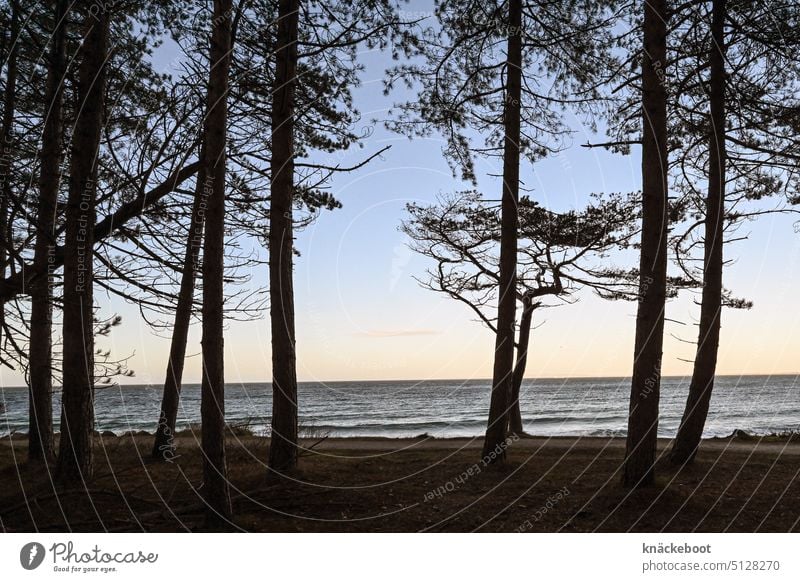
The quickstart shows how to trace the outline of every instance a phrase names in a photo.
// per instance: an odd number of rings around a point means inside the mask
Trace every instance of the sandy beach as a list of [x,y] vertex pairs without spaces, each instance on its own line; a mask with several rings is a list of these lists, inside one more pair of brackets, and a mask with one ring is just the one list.
[[[305,439],[299,469],[282,477],[266,472],[267,438],[231,434],[227,451],[235,518],[229,527],[233,531],[409,531],[493,532],[690,531],[796,531],[800,520],[798,466],[800,443],[778,439],[713,439],[705,441],[695,464],[680,471],[661,459],[656,487],[635,490],[620,488],[620,470],[624,453],[623,438],[518,438],[508,447],[509,463],[501,467],[485,466],[481,459],[481,439]],[[182,433],[177,439],[178,451],[171,463],[150,462],[151,437],[145,434],[96,438],[96,473],[85,490],[55,491],[45,468],[24,465],[25,441],[22,437],[0,439],[0,516],[3,531],[199,531],[203,525],[202,473],[197,434]],[[660,441],[658,451],[663,452],[669,441]]]

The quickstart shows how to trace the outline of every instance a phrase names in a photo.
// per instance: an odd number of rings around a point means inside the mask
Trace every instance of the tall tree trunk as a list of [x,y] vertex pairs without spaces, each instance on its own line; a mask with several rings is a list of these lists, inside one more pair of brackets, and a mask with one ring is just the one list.
[[94,14],[87,10],[85,18],[85,39],[81,48],[81,62],[79,74],[79,101],[81,108],[76,122],[72,143],[69,189],[66,219],[63,306],[63,376],[62,421],[57,473],[63,484],[80,486],[91,476],[93,467],[92,441],[94,426],[94,402],[93,255],[97,172],[99,161],[99,148],[104,115],[105,63],[108,52],[109,15],[104,9]]
[[271,335],[272,341],[272,375],[273,405],[268,466],[274,471],[285,471],[297,465],[298,422],[293,275],[293,227],[292,206],[294,194],[294,121],[297,60],[298,25],[300,0],[280,0],[275,56],[276,60],[275,89],[273,94],[270,220],[269,242],[270,262],[269,266]]
[[725,213],[726,138],[725,121],[725,56],[726,52],[724,34],[726,14],[726,0],[714,0],[712,4],[712,44],[710,54],[710,97],[711,131],[709,142],[709,175],[706,208],[704,251],[704,273],[697,350],[686,406],[671,454],[672,463],[681,464],[692,462],[700,443],[707,416],[714,383],[721,327],[724,217]]
[[33,261],[36,268],[45,274],[31,289],[30,342],[29,348],[30,378],[30,412],[28,442],[28,461],[49,461],[54,455],[53,421],[52,414],[52,313],[52,277],[55,270],[49,259],[54,256],[57,236],[55,231],[58,195],[60,183],[61,152],[63,133],[63,80],[65,73],[65,58],[66,21],[68,0],[56,0],[54,19],[55,26],[52,41],[45,96],[46,117],[43,131],[35,248]]
[[516,297],[516,279],[520,145],[521,101],[522,27],[522,0],[510,0],[509,7],[504,125],[503,189],[501,207],[500,273],[497,329],[489,416],[482,454],[489,463],[499,462],[505,460],[506,432],[508,421],[508,410],[512,392],[512,379],[514,363],[514,348]]
[[516,434],[520,434],[524,432],[519,401],[519,397],[522,383],[527,363],[527,359],[534,307],[532,299],[526,295],[523,299],[523,307],[520,326],[518,334],[516,362],[513,373],[511,404],[509,412],[509,432]]
[[[188,337],[193,310],[194,290],[203,236],[206,203],[205,189],[206,175],[205,168],[201,167],[196,184],[186,247],[178,299],[175,315],[162,399],[161,409],[155,435],[152,457],[159,460],[168,460],[173,458],[175,449],[174,440]],[[204,161],[204,152],[201,147],[200,160]]]
[[222,525],[229,520],[232,512],[225,453],[224,352],[224,252],[227,104],[230,62],[232,0],[215,0],[210,58],[211,66],[208,87],[207,112],[204,129],[204,161],[205,173],[204,196],[208,197],[203,257],[202,348],[203,366],[201,400],[202,448],[204,463],[204,496],[208,507],[207,522],[210,526]]
[[656,453],[665,304],[666,298],[668,203],[667,168],[667,89],[663,80],[666,60],[668,11],[666,0],[645,0],[644,4],[644,52],[642,62],[642,111],[643,115],[642,178],[643,215],[641,241],[639,298],[636,325],[634,357],[623,482],[627,486],[646,486],[653,482]]
[[[16,89],[18,50],[20,42],[19,35],[19,6],[17,0],[12,0],[10,4],[11,12],[9,31],[10,35],[5,87],[3,102],[3,115],[0,139],[0,278],[5,278],[6,269],[9,253],[9,246],[12,242],[9,232],[9,206],[12,193],[12,162],[14,155],[14,145],[13,126],[16,107]],[[2,358],[2,351],[5,322],[5,304],[0,307],[0,361]]]

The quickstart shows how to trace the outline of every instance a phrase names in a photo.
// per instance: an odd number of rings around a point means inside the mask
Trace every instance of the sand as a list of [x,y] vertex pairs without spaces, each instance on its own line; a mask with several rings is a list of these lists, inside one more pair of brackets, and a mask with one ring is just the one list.
[[[229,438],[228,461],[235,517],[227,528],[233,531],[308,531],[415,532],[419,531],[550,532],[632,531],[643,532],[715,532],[798,531],[800,518],[800,443],[780,440],[716,439],[705,441],[694,465],[680,469],[660,461],[656,486],[635,490],[621,488],[619,470],[624,452],[623,438],[519,438],[508,448],[508,462],[499,467],[482,464],[479,439],[305,439],[299,469],[281,477],[266,471],[268,439],[244,435]],[[178,440],[178,455],[171,463],[152,463],[148,458],[151,436],[97,437],[95,475],[85,490],[55,490],[45,467],[26,466],[24,438],[0,438],[0,527],[4,531],[193,531],[203,530],[202,471],[197,435],[183,434]],[[660,442],[662,453],[670,443]]]

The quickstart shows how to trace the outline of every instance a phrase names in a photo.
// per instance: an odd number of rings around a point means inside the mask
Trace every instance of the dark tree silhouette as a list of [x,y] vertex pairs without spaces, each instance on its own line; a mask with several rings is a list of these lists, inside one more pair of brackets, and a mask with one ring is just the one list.
[[[509,415],[509,430],[518,434],[524,433],[518,396],[526,368],[534,310],[543,307],[542,299],[553,296],[560,302],[571,302],[573,293],[581,288],[588,288],[608,299],[634,299],[636,294],[633,282],[637,273],[605,264],[609,251],[629,248],[632,238],[638,233],[639,201],[634,196],[611,195],[603,198],[595,196],[591,204],[584,209],[560,213],[548,211],[526,197],[519,200],[519,237],[515,299],[521,308],[521,317],[517,331],[516,350]],[[410,237],[413,250],[435,261],[436,266],[428,270],[428,278],[419,281],[423,287],[444,294],[468,306],[493,333],[497,333],[496,307],[499,273],[497,246],[501,239],[500,207],[484,200],[479,193],[470,191],[442,198],[436,204],[424,206],[411,204],[407,207],[410,217],[402,224],[402,230]]]
[[[75,128],[77,112],[81,111],[78,49],[81,42],[80,10],[61,18],[58,3],[20,2],[26,24],[17,43],[23,56],[19,106],[15,124],[20,128],[15,146],[15,158],[20,161],[13,176],[15,194],[12,199],[9,230],[10,275],[0,281],[0,299],[15,319],[7,323],[11,333],[2,347],[4,365],[16,364],[25,376],[31,392],[30,453],[34,461],[39,454],[37,424],[45,440],[51,439],[51,386],[63,382],[60,328],[51,324],[62,304],[62,280],[58,272],[64,264],[65,211],[69,185],[65,179],[59,185],[57,156],[62,159],[65,145],[53,137],[59,126]],[[105,69],[107,93],[124,102],[125,107],[104,106],[104,125],[96,174],[96,214],[106,216],[96,225],[97,243],[92,250],[95,261],[105,259],[97,252],[109,238],[117,238],[132,217],[151,209],[160,188],[145,194],[150,183],[157,181],[176,160],[172,140],[144,143],[143,137],[155,135],[161,125],[142,131],[142,127],[158,119],[161,112],[153,113],[148,109],[161,100],[164,79],[153,74],[141,57],[150,49],[140,36],[154,37],[147,32],[154,20],[153,4],[144,13],[127,3],[105,7],[113,11],[115,48]],[[95,353],[95,384],[108,384],[114,376],[132,374],[125,367],[125,358],[114,360],[106,350]],[[97,336],[108,333],[122,321],[113,315],[109,316],[93,314],[91,326]],[[72,67],[62,66],[62,75],[54,75],[51,68],[59,66],[54,55],[63,41]],[[105,272],[98,273],[93,263],[93,283],[102,289],[109,282]],[[139,26],[131,26],[128,18],[137,19]],[[146,165],[150,154],[155,159],[152,165]]]
[[58,196],[61,177],[63,126],[63,82],[66,72],[66,56],[65,51],[68,16],[68,0],[56,0],[54,14],[54,30],[49,58],[45,96],[46,111],[43,131],[35,246],[33,262],[36,269],[44,274],[31,289],[29,359],[31,363],[29,376],[30,408],[28,458],[33,461],[50,460],[54,455],[53,419],[52,415],[53,365],[52,334],[54,269],[48,264],[57,244],[56,224]]
[[[277,3],[262,0],[238,5],[232,23],[235,40],[232,49],[229,93],[227,183],[226,202],[229,208],[227,220],[226,299],[226,318],[259,317],[264,309],[262,302],[267,293],[267,288],[247,289],[247,274],[264,262],[259,254],[244,255],[235,253],[242,238],[256,238],[260,246],[268,237],[271,197],[264,183],[271,180],[271,148],[264,149],[264,134],[270,132],[273,100],[275,31],[272,25]],[[353,126],[358,118],[357,111],[337,104],[351,104],[350,90],[357,82],[358,63],[339,58],[352,52],[346,43],[339,49],[326,48],[323,53],[310,49],[302,66],[303,86],[295,91],[296,108],[304,112],[295,122],[293,151],[303,154],[309,149],[341,150],[362,139]],[[168,435],[174,432],[191,306],[186,269],[182,269],[177,295],[168,299],[167,311],[174,311],[170,357],[153,453],[157,458],[172,452]],[[381,153],[384,149],[351,167],[305,161],[295,164],[292,192],[292,229],[295,233],[312,222],[323,209],[333,210],[341,205],[325,186],[335,173],[353,171]],[[175,27],[185,56],[183,78],[189,87],[200,82],[202,64],[195,56],[204,46],[185,22]],[[184,254],[169,262],[161,263],[162,250],[157,259],[138,257],[134,263],[149,262],[164,274],[160,280],[171,279],[174,262],[184,266],[187,259],[185,241],[181,244]],[[136,238],[139,245],[164,249],[165,234],[157,227]],[[187,235],[191,241],[197,228],[189,220]],[[164,301],[154,302],[153,311],[161,310]],[[178,215],[174,220],[186,222],[187,217]],[[329,52],[343,51],[330,59]],[[157,320],[150,325],[167,327]],[[240,288],[236,293],[229,290],[236,286]]]
[[[796,93],[800,73],[795,56],[800,44],[800,9],[795,3],[777,2],[765,5],[714,0],[708,10],[707,3],[687,9],[682,19],[686,23],[674,48],[680,82],[675,85],[674,107],[677,117],[669,131],[684,139],[676,164],[684,193],[682,202],[696,221],[674,238],[679,264],[689,276],[694,276],[692,252],[696,246],[702,247],[700,315],[693,372],[684,413],[670,457],[677,464],[691,463],[700,444],[714,385],[723,307],[750,308],[751,302],[733,297],[723,285],[724,247],[737,238],[736,232],[741,223],[769,213],[796,211],[780,203],[771,208],[755,203],[785,193],[790,203],[795,202],[791,183],[800,159],[800,142],[797,138],[798,99]],[[694,231],[702,227],[704,234],[695,238]],[[707,194],[699,194],[704,186]]]
[[108,46],[109,14],[102,10],[96,12],[87,10],[84,17],[85,39],[80,49],[79,96],[80,110],[72,140],[70,175],[66,219],[63,306],[63,383],[61,436],[59,443],[57,475],[64,484],[79,486],[92,475],[93,468],[92,440],[94,427],[94,336],[93,263],[94,229],[100,142],[103,125],[106,69]]
[[[206,182],[206,167],[203,163],[198,174],[194,194],[187,240],[174,319],[160,414],[155,434],[152,457],[161,460],[168,460],[174,456],[174,440],[188,337],[194,303],[194,289],[203,239],[206,203],[204,190]],[[204,155],[201,151],[200,160],[204,160]]]
[[623,481],[626,486],[645,486],[653,483],[657,440],[664,320],[667,289],[667,231],[668,227],[667,144],[667,88],[664,81],[664,69],[667,53],[667,32],[669,11],[665,0],[645,0],[644,6],[642,69],[642,227],[640,265],[639,302],[637,311],[634,356]]
[[716,367],[720,335],[723,292],[723,245],[725,212],[726,152],[725,72],[726,44],[725,36],[726,0],[712,0],[712,10],[709,88],[710,115],[708,185],[705,213],[704,269],[699,334],[693,372],[686,407],[672,451],[672,461],[683,463],[693,459],[701,438],[710,403]]
[[203,457],[204,497],[208,506],[207,521],[210,525],[219,526],[229,519],[232,513],[226,461],[225,441],[224,364],[224,273],[227,104],[231,48],[232,0],[215,0],[212,24],[208,94],[203,140],[203,166],[206,180],[201,185],[203,197],[207,197],[206,231],[204,240],[202,274],[203,282],[202,329],[202,344],[203,366],[201,396],[202,448]]
[[403,115],[392,125],[404,133],[427,136],[434,130],[442,131],[447,141],[444,154],[465,179],[475,180],[474,156],[485,156],[502,159],[502,232],[497,327],[489,417],[484,444],[484,456],[495,462],[504,460],[507,419],[512,395],[516,309],[515,279],[517,207],[520,189],[519,164],[522,157],[532,162],[564,147],[569,132],[557,110],[569,106],[592,108],[590,104],[608,70],[608,23],[607,2],[554,3],[531,1],[485,2],[452,0],[437,5],[436,14],[441,28],[423,35],[420,52],[425,64],[402,65],[392,72],[387,86],[391,87],[396,78],[421,87],[417,102],[403,104]]
[[298,199],[322,206],[336,201],[318,189],[335,173],[351,171],[364,165],[386,149],[349,168],[295,159],[309,156],[309,150],[331,152],[347,149],[364,137],[351,132],[358,113],[352,108],[351,88],[359,83],[356,50],[361,46],[387,48],[390,39],[402,47],[405,42],[398,30],[402,24],[396,18],[392,3],[385,0],[365,0],[357,2],[301,2],[297,0],[280,0],[278,4],[277,35],[274,41],[274,88],[272,86],[269,233],[270,318],[272,339],[272,383],[273,399],[269,467],[277,471],[289,470],[297,464],[298,415],[293,277],[293,255],[294,205]]
[[279,0],[275,59],[276,65],[272,120],[271,198],[269,239],[270,247],[270,313],[272,345],[272,376],[273,404],[269,458],[269,468],[280,471],[290,469],[297,464],[297,392],[293,279],[293,235],[292,208],[294,185],[294,129],[295,87],[297,83],[297,47],[300,0]]
[[492,462],[505,460],[505,442],[508,423],[508,411],[512,400],[514,357],[514,337],[516,317],[516,272],[521,125],[522,77],[522,0],[509,0],[507,27],[508,28],[505,99],[503,118],[504,127],[500,249],[498,310],[489,416],[483,447],[484,458],[491,458]]

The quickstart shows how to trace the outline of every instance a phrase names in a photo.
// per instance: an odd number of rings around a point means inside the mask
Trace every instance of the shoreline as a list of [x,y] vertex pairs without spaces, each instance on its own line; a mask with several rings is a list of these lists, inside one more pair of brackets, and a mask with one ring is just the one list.
[[[429,448],[481,448],[484,435],[448,437],[441,437],[425,434],[414,436],[327,436],[299,437],[299,443],[304,444],[319,442],[339,449],[350,446],[361,447],[375,447],[381,444],[412,443]],[[800,432],[789,431],[780,433],[756,434],[737,429],[727,436],[704,437],[701,441],[704,445],[729,443],[746,444],[800,444]],[[624,445],[626,440],[624,435],[603,436],[593,435],[539,435],[526,433],[519,436],[517,443],[527,447],[541,446],[550,443],[608,443],[614,446]],[[132,439],[143,442],[154,437],[155,432],[141,431],[128,431],[118,434],[111,431],[94,431],[95,439]],[[235,441],[269,442],[271,437],[240,430],[235,427],[227,432],[227,439]],[[175,439],[177,443],[199,441],[200,430],[183,429],[176,432]],[[10,434],[0,435],[0,444],[9,444],[5,441],[25,442],[27,438],[27,433],[19,431]],[[674,437],[657,437],[659,448],[665,447],[674,440]],[[55,431],[56,443],[61,432]]]

